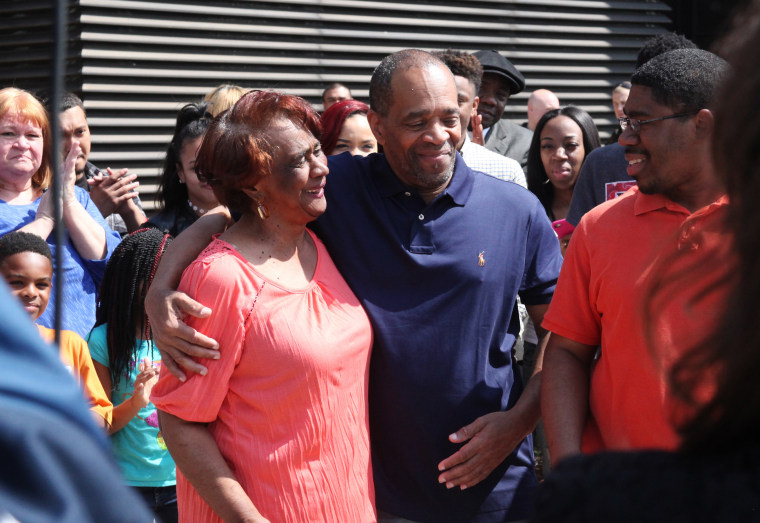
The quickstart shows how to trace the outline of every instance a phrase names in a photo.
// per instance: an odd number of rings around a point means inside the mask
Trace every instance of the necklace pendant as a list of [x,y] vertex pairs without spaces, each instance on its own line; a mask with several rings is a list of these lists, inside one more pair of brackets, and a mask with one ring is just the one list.
[[194,204],[188,199],[187,202],[188,204],[191,208],[196,214],[202,215],[207,211],[204,209],[199,207]]

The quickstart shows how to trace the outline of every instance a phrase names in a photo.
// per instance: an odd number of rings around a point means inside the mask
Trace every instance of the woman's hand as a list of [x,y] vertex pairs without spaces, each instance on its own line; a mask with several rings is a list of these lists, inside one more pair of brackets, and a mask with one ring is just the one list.
[[161,352],[163,363],[172,374],[182,381],[186,381],[186,375],[182,368],[205,376],[207,368],[191,358],[220,358],[218,343],[184,323],[183,318],[187,315],[203,318],[211,314],[211,310],[182,293],[176,291],[183,271],[208,244],[215,233],[223,232],[231,219],[229,212],[226,208],[220,206],[209,211],[175,239],[162,257],[152,283],[148,289],[145,301],[145,311],[151,323],[154,342]]
[[[55,205],[53,191],[48,188],[43,194],[40,200],[34,220],[18,230],[25,232],[34,234],[45,240],[49,237],[55,225]],[[76,159],[81,150],[79,142],[75,142],[64,161],[63,168],[64,175],[63,180],[63,198],[64,206],[71,205],[71,200],[78,205],[74,192],[74,183],[76,179],[75,168]]]
[[75,166],[78,155],[82,153],[82,150],[78,141],[74,141],[62,165],[62,192],[64,205],[74,203],[78,203],[76,199],[74,187],[75,187],[76,177]]
[[62,165],[62,184],[63,220],[76,250],[82,258],[89,260],[101,260],[105,258],[108,246],[105,229],[85,208],[77,199],[75,187],[76,177],[75,166],[77,157],[82,152],[78,141],[74,141]]
[[[63,201],[72,198],[76,201],[73,187],[76,179],[75,166],[77,157],[81,150],[79,142],[75,142],[69,151],[62,167],[64,175],[63,178]],[[35,219],[44,222],[49,222],[51,230],[54,225],[55,221],[54,200],[53,191],[48,189],[43,194],[38,207]],[[42,238],[46,239],[50,231]],[[36,233],[38,231],[26,231]]]
[[53,194],[53,190],[46,190],[42,196],[36,213],[35,220],[19,229],[21,231],[37,235],[46,241],[55,226],[55,214]]

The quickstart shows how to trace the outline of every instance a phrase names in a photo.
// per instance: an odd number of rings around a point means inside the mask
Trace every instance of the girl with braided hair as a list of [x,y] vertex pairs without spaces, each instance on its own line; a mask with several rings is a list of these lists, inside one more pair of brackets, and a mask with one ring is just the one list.
[[127,236],[115,250],[106,268],[98,298],[95,327],[89,335],[88,341],[97,374],[114,406],[112,424],[109,431],[117,460],[127,484],[135,488],[152,509],[158,521],[165,523],[177,521],[175,464],[166,447],[159,429],[156,408],[150,401],[150,393],[158,378],[160,354],[153,344],[149,323],[144,311],[144,298],[161,257],[172,238],[153,227],[139,230]]

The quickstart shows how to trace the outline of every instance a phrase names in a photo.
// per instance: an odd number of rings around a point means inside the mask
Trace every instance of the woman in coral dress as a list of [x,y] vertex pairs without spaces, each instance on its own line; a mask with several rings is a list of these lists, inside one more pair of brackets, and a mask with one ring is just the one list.
[[324,189],[328,168],[318,140],[320,131],[317,113],[302,98],[271,92],[251,92],[211,124],[199,153],[195,169],[211,184],[220,201],[243,214],[240,220],[213,241],[184,272],[180,289],[213,310],[209,317],[187,319],[195,329],[219,341],[221,359],[209,361],[207,375],[192,375],[183,383],[164,369],[152,395],[166,443],[176,462],[180,521],[308,521],[359,522],[376,520],[369,446],[367,404],[368,365],[372,338],[369,320],[317,237],[304,226],[325,211]]

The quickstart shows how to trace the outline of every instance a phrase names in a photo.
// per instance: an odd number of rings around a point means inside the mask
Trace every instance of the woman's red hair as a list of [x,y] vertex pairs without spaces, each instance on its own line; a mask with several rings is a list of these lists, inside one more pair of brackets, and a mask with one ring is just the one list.
[[321,126],[318,114],[308,102],[302,98],[273,91],[251,91],[242,96],[234,106],[214,119],[207,130],[197,156],[195,169],[200,178],[207,181],[221,203],[236,211],[247,212],[251,210],[253,202],[241,189],[255,187],[260,180],[271,172],[272,161],[275,151],[268,140],[268,130],[276,120],[285,119],[308,131],[318,140],[321,135]]
[[321,118],[323,131],[321,142],[323,150],[326,155],[332,154],[344,123],[347,118],[355,114],[367,114],[369,110],[369,106],[363,102],[353,99],[348,99],[336,103],[332,105],[323,113]]

